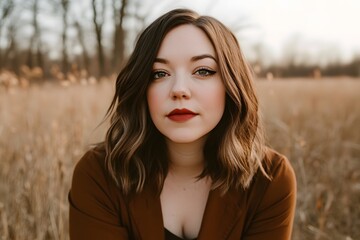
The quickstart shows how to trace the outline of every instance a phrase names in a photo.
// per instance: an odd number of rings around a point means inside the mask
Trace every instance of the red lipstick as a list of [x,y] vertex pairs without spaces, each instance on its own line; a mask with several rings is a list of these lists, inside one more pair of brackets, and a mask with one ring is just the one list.
[[171,120],[177,122],[184,122],[196,116],[197,114],[185,108],[181,109],[175,109],[168,114],[167,117]]

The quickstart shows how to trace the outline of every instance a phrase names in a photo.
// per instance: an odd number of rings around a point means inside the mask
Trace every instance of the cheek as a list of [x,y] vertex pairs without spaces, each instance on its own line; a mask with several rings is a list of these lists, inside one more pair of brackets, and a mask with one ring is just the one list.
[[153,86],[149,86],[148,90],[147,91],[147,100],[149,111],[152,119],[155,115],[155,114],[159,112],[160,105],[162,97],[160,93],[157,88]]
[[212,89],[206,92],[207,93],[202,96],[207,99],[205,99],[209,108],[213,109],[214,113],[215,114],[223,116],[222,115],[225,108],[225,101],[226,95],[225,86],[224,88],[223,84],[219,84]]

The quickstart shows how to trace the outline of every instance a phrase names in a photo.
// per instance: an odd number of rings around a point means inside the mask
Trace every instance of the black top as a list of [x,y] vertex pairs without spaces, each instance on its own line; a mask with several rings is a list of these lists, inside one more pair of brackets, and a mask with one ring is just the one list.
[[[165,228],[165,239],[168,240],[184,240],[184,239],[179,237],[171,232]],[[193,239],[191,240],[197,240],[195,239],[197,238]]]

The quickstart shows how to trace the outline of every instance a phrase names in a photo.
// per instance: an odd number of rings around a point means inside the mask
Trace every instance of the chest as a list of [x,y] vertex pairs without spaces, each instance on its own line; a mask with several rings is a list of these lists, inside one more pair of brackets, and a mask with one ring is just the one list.
[[211,183],[205,179],[197,181],[190,184],[182,184],[170,181],[165,181],[163,189],[160,197],[163,221],[164,221],[164,227],[177,236],[188,239],[193,239],[198,236],[201,226],[203,217],[207,202],[210,189]]

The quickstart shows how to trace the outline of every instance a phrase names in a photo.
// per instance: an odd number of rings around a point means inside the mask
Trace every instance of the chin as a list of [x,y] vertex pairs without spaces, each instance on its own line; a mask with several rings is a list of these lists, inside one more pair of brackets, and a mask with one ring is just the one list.
[[166,136],[167,140],[170,142],[181,144],[187,144],[194,143],[198,141],[204,141],[206,136],[207,135],[193,136],[195,135],[188,136],[190,135],[178,135],[176,136],[172,135],[170,136]]

